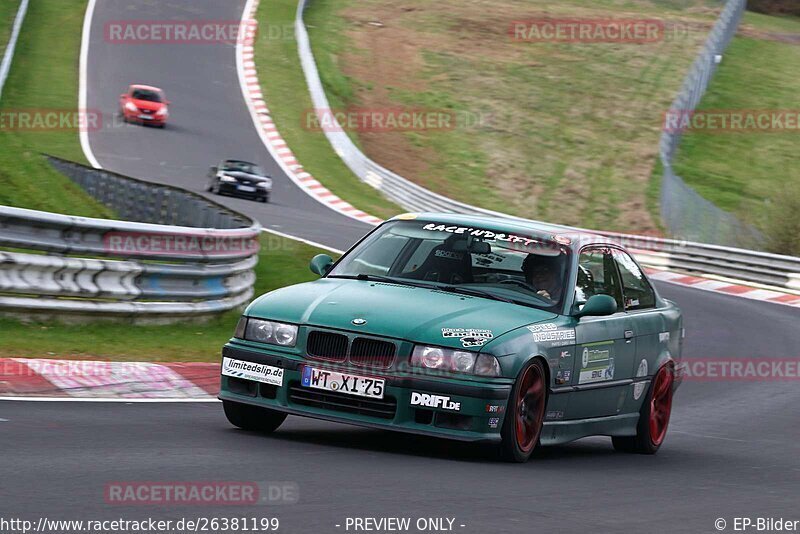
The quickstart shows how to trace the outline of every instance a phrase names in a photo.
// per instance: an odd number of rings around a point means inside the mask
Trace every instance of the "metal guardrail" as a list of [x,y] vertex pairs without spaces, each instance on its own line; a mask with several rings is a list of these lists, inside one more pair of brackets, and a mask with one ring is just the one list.
[[[800,258],[695,242],[602,232],[556,225],[550,225],[555,229],[579,231],[603,235],[621,242],[635,251],[640,262],[646,266],[715,275],[775,286],[781,289],[800,293]],[[517,220],[523,219],[459,202],[430,191],[386,169],[363,154],[337,123],[325,130],[325,134],[337,154],[358,178],[380,191],[393,201],[409,211],[421,212],[425,211],[485,215]],[[695,107],[708,84],[711,71],[698,66],[715,66],[714,56],[725,48],[735,32],[746,0],[729,0],[706,45],[684,85],[684,89],[702,87],[702,92],[693,91],[689,101],[673,104]],[[706,214],[710,211],[686,200],[691,195],[710,205],[681,181],[679,185],[691,192],[681,195],[671,193],[669,187],[677,187],[676,182],[665,178],[664,187],[670,197],[677,200],[667,206],[669,219],[684,218],[701,228],[705,225],[718,229],[718,237],[724,229],[750,245],[753,234],[731,216],[698,218],[695,214],[684,213],[687,209]],[[317,68],[302,14],[309,0],[299,0],[295,20],[295,32],[299,56],[314,107],[321,110],[331,109]],[[690,226],[675,226],[679,231],[672,234],[687,237],[700,235]],[[666,145],[673,153],[678,141],[666,141],[662,137],[662,150]],[[335,116],[331,114],[325,120],[336,121]],[[681,206],[679,197],[686,203]]]
[[258,260],[260,225],[244,216],[200,196],[174,187],[152,184],[53,158],[52,162],[91,194],[141,222],[134,222],[88,218],[0,206],[0,245],[11,250],[0,251],[0,312],[26,315],[33,313],[135,315],[139,318],[213,314],[242,306],[252,299],[255,279],[253,270]]
[[[674,171],[672,165],[683,135],[684,131],[665,128],[661,136],[659,149],[663,170],[662,185],[660,195],[661,216],[670,234],[683,236],[689,239],[722,245],[755,248],[761,247],[765,241],[763,236],[757,229],[739,220],[736,216],[723,210],[704,198],[688,185]],[[736,33],[746,6],[746,0],[729,0],[714,26],[704,46],[687,74],[680,91],[670,108],[670,113],[681,118],[687,116],[695,111],[702,99],[725,51]]]

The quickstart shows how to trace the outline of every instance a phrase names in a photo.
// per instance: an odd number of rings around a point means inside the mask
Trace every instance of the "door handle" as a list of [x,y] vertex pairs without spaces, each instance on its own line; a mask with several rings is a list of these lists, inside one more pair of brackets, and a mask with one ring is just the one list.
[[631,330],[626,330],[624,333],[624,338],[629,341],[634,337],[634,332]]

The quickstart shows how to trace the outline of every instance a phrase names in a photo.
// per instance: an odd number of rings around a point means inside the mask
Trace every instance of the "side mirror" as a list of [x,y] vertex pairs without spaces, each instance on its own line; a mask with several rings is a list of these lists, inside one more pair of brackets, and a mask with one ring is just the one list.
[[617,312],[617,304],[614,298],[608,295],[599,294],[590,297],[581,310],[572,315],[577,318],[587,316],[606,316],[611,315]]
[[320,254],[311,259],[310,266],[309,266],[311,271],[316,274],[320,276],[325,276],[332,266],[334,262],[330,256],[326,254]]

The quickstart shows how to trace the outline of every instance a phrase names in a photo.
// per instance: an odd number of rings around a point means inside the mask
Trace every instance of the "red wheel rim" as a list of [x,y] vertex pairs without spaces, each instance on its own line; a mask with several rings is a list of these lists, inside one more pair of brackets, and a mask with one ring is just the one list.
[[541,368],[537,365],[532,365],[526,369],[521,379],[515,405],[515,425],[516,437],[518,446],[523,453],[528,453],[533,449],[538,441],[545,409],[545,387],[543,374]]
[[667,432],[671,412],[672,396],[673,374],[669,366],[665,365],[659,371],[654,379],[653,390],[650,409],[650,437],[653,445],[658,446],[662,443]]

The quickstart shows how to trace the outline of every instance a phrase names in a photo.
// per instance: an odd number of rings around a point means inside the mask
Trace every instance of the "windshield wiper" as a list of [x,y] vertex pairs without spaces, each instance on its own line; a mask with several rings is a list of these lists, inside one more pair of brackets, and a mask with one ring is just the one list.
[[465,288],[451,285],[449,286],[444,286],[436,288],[443,291],[457,293],[474,296],[482,297],[509,303],[517,304],[520,302],[510,299],[482,290],[471,288]]
[[429,289],[433,287],[432,285],[414,282],[407,279],[390,277],[381,275],[367,274],[362,274],[355,275],[332,275],[327,278],[337,278],[352,279],[366,281],[371,281],[410,286],[415,287]]

